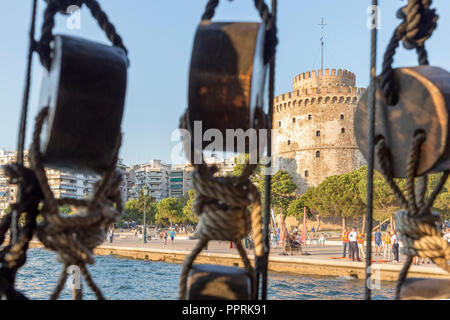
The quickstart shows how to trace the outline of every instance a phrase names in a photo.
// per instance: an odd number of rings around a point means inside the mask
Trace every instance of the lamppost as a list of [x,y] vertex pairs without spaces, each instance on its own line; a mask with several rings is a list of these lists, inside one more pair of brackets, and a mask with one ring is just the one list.
[[144,188],[146,189],[143,189],[144,201],[144,218],[143,235],[143,242],[146,243],[147,243],[146,234],[146,198],[148,194],[148,189]]

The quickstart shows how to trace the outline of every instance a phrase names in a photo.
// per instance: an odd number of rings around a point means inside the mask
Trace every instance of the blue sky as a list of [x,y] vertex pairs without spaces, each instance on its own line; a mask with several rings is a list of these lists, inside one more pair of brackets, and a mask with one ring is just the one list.
[[[126,108],[123,121],[124,140],[120,155],[127,164],[142,163],[152,159],[160,159],[170,163],[171,150],[178,143],[171,140],[171,134],[178,126],[178,121],[186,106],[188,70],[194,34],[207,0],[105,0],[100,3],[128,47],[131,64],[129,69]],[[278,33],[279,41],[276,64],[276,95],[292,90],[292,78],[299,73],[320,68],[320,22],[322,15],[327,25],[325,31],[325,67],[350,69],[357,75],[357,86],[367,87],[369,79],[370,30],[365,26],[368,18],[367,7],[371,4],[371,0],[279,0]],[[17,144],[17,132],[25,72],[31,0],[3,1],[0,23],[1,36],[0,47],[0,148],[15,149]],[[450,0],[434,0],[433,5],[440,17],[437,30],[427,44],[430,64],[450,70],[450,44],[447,40],[450,29]],[[396,10],[407,2],[399,0],[380,0],[381,24],[378,45],[378,72],[380,71],[383,53],[395,27],[400,22],[395,16]],[[252,0],[235,0],[231,2],[222,0],[215,17],[215,21],[260,21]],[[69,30],[66,26],[66,16],[57,15],[55,33],[70,34],[106,43],[109,43],[87,9],[83,7],[80,30]],[[32,87],[28,121],[26,146],[29,147],[32,122],[38,111],[38,98],[43,70],[35,54],[32,75]],[[414,52],[401,48],[395,58],[395,66],[417,65],[417,59]],[[45,1],[38,0],[37,37],[40,32]]]

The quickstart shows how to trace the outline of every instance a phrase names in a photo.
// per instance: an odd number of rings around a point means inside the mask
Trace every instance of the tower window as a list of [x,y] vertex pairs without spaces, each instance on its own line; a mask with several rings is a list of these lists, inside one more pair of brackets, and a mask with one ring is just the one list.
[[341,133],[344,134],[345,132],[345,128],[341,128]]
[[308,120],[311,120],[312,119],[312,115],[310,114],[308,114]]
[[320,137],[320,131],[316,131],[316,137]]
[[304,176],[307,177],[309,176],[309,171],[305,171]]
[[291,140],[288,140],[287,143],[289,146],[291,144]]
[[281,121],[278,122],[279,127],[281,127]]
[[296,118],[294,118],[296,117],[292,118],[292,122],[295,123],[296,122]]
[[342,114],[340,114],[340,120],[344,120],[344,115]]
[[316,151],[316,158],[319,158],[320,156],[320,151]]

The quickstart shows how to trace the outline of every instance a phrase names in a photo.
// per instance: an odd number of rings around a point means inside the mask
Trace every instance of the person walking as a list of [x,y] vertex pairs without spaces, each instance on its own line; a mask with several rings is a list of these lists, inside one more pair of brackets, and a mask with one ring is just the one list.
[[377,255],[381,256],[382,246],[382,242],[381,238],[382,234],[381,234],[380,230],[377,230],[374,235],[375,241],[375,246],[376,250],[375,251],[375,255]]
[[398,263],[399,261],[399,249],[398,234],[397,236],[395,229],[393,232],[393,236],[392,234],[390,243],[391,242],[394,259],[394,262]]
[[357,241],[358,237],[358,234],[355,227],[353,227],[351,232],[348,235],[350,251],[350,259],[351,257],[352,261],[355,261],[355,254],[356,256],[357,261],[361,261],[359,257],[359,253]]
[[109,235],[110,243],[114,242],[113,241],[114,233],[113,230],[112,226],[109,230],[108,237]]
[[360,257],[361,255],[364,260],[365,258],[364,247],[364,243],[365,237],[363,233],[359,231],[358,232],[357,240],[358,246],[358,250]]
[[345,229],[341,236],[343,245],[343,258],[347,257],[346,256],[346,252],[348,248],[349,258],[350,256],[349,238],[349,233],[348,228],[345,228]]
[[174,240],[175,233],[173,229],[171,229],[170,234],[170,236],[172,244],[173,244]]
[[167,243],[168,234],[167,231],[164,231],[164,245],[168,244]]
[[[390,234],[389,230],[385,236],[384,241],[384,251],[383,260],[389,260],[391,259],[391,254],[392,250],[391,249],[391,232]],[[387,259],[386,258],[387,256]]]

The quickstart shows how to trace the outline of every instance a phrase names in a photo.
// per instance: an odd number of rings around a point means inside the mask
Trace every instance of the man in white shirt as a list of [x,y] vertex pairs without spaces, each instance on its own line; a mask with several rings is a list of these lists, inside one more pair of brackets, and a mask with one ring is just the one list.
[[357,261],[361,261],[359,257],[359,252],[357,242],[357,235],[358,235],[355,227],[352,227],[352,231],[349,234],[349,241],[350,253],[350,257],[354,262],[355,260],[355,252],[356,254]]
[[399,248],[398,235],[397,235],[395,230],[394,229],[393,234],[391,237],[391,241],[392,249],[394,257],[394,262],[399,262]]

